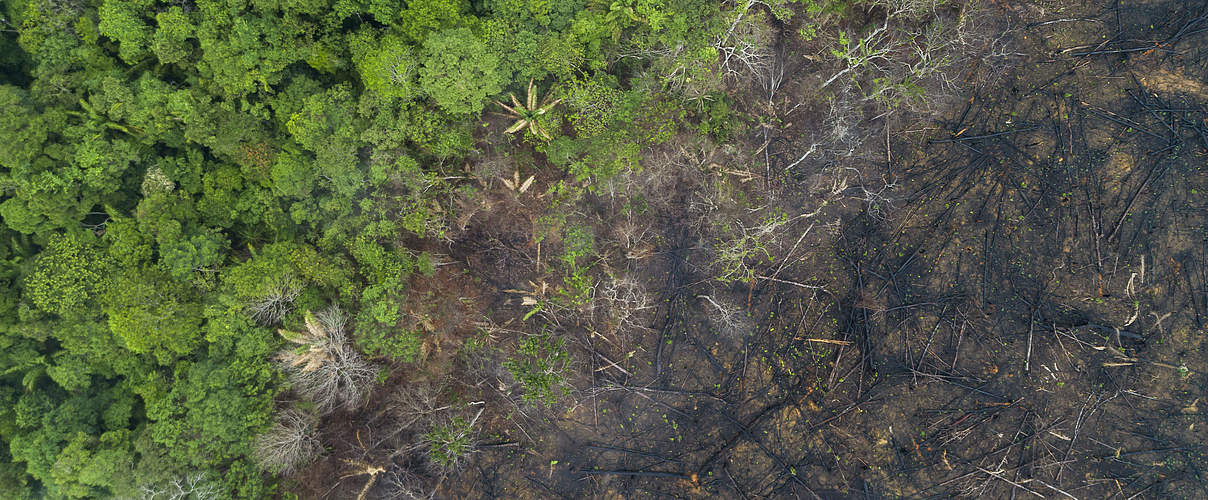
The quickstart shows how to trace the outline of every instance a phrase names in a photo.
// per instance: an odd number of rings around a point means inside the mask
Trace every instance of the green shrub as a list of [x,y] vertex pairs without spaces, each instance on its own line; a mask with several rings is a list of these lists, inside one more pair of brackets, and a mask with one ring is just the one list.
[[415,360],[421,352],[422,336],[419,332],[408,331],[404,329],[370,321],[359,322],[356,332],[356,347],[369,356],[384,356],[396,360],[411,362]]
[[439,468],[445,470],[455,469],[463,463],[473,449],[473,422],[460,417],[456,417],[446,424],[437,426],[424,435],[424,440],[429,446],[429,459]]
[[521,399],[527,403],[535,403],[547,405],[553,404],[559,396],[569,394],[570,389],[566,379],[570,360],[570,355],[565,346],[565,340],[551,337],[547,334],[529,337],[521,341],[516,355],[504,361],[503,365],[521,385],[525,389]]

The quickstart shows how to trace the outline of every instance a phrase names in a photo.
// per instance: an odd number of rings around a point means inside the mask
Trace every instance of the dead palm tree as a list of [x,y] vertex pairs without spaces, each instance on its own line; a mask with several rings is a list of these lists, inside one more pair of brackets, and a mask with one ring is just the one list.
[[323,414],[341,407],[357,407],[363,402],[376,371],[350,344],[345,331],[346,317],[338,308],[333,307],[315,316],[308,311],[305,316],[306,332],[279,331],[280,335],[299,347],[283,349],[277,356],[278,361],[286,367],[295,389],[315,403]]
[[527,91],[527,100],[522,103],[513,93],[509,93],[513,105],[510,106],[500,101],[495,102],[509,112],[505,115],[517,120],[504,132],[511,134],[527,128],[536,135],[550,141],[551,137],[540,125],[536,119],[549,111],[563,99],[549,100],[553,95],[548,95],[538,106],[538,98],[534,81],[530,80]]
[[278,356],[281,361],[292,368],[300,368],[301,372],[306,373],[318,369],[333,359],[332,351],[336,349],[326,327],[319,322],[311,312],[307,311],[305,315],[306,332],[293,332],[283,329],[279,329],[279,334],[288,341],[299,345],[299,347],[282,351]]

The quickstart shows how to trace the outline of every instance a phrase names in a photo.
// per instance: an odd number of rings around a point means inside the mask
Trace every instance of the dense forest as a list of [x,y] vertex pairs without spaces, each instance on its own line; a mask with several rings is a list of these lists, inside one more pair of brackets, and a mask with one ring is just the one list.
[[[860,465],[888,496],[964,494],[1065,494],[1144,493],[1159,476],[1176,487],[1203,481],[1202,429],[1152,439],[1183,457],[1168,470],[1116,470],[1112,486],[1092,481],[1091,443],[1077,427],[1106,404],[1104,385],[1157,380],[1192,395],[1204,387],[1200,303],[1208,310],[1204,268],[1185,263],[1187,288],[1159,290],[1167,258],[1128,253],[1152,236],[1164,186],[1199,187],[1208,138],[1203,44],[1208,17],[1195,6],[1116,6],[962,0],[0,0],[0,496],[7,499],[112,498],[155,499],[573,497],[813,497],[870,493],[841,472]],[[1030,384],[1059,345],[1110,358],[1053,387],[1077,417],[1048,420]],[[842,417],[892,422],[900,410],[920,422],[921,438],[863,430],[867,446],[888,441],[900,458],[807,437]],[[1002,440],[999,413],[1009,442],[1060,438],[1055,480],[1036,451],[1007,473],[1004,464],[1024,447],[939,451],[978,440],[925,439],[975,422]],[[906,384],[963,394],[932,414],[887,403]],[[1127,62],[1161,67],[1119,85],[1150,89],[1109,101],[1125,87],[1094,88],[1092,71]],[[1072,114],[1134,141],[1135,150],[1073,138]],[[1111,158],[1177,158],[1179,166],[1125,176]],[[928,456],[927,476],[899,474],[910,455]],[[1200,420],[1195,399],[1186,397],[1171,411]],[[783,424],[799,441],[771,444]],[[1192,298],[1162,308],[1146,306],[1175,296]],[[1020,78],[1015,70],[1064,66]]]

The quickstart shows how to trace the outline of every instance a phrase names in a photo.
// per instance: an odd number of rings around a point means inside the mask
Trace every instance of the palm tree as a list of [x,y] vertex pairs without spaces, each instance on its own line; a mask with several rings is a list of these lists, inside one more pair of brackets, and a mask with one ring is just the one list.
[[556,105],[563,99],[550,100],[550,95],[538,106],[536,88],[532,79],[528,85],[527,100],[522,103],[513,93],[509,93],[512,103],[512,107],[500,101],[495,102],[509,112],[505,114],[518,120],[504,132],[511,134],[527,128],[536,135],[550,141],[551,137],[539,124],[537,118],[551,110]]

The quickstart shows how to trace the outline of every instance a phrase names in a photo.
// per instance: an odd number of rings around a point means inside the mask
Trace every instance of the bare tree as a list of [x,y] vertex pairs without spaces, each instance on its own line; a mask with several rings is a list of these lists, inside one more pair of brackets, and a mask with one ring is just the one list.
[[758,5],[767,5],[759,0],[747,0],[734,8],[734,18],[725,34],[719,35],[713,45],[719,55],[718,64],[722,78],[739,81],[745,78],[750,78],[760,85],[766,85],[772,75],[775,59],[770,49],[774,42],[775,34],[764,18],[762,12],[754,8]]
[[719,333],[724,336],[738,338],[752,331],[754,326],[753,322],[742,313],[742,309],[722,296],[715,298],[711,295],[699,295],[696,297],[707,302],[710,306],[705,308],[708,318],[716,327]]
[[316,418],[295,408],[289,408],[279,413],[270,429],[256,438],[253,457],[260,466],[266,470],[280,474],[289,474],[309,462],[321,452],[322,446],[317,437]]
[[425,428],[438,412],[452,408],[447,405],[438,405],[439,397],[444,388],[444,381],[435,381],[431,382],[418,383],[401,389],[390,398],[390,410],[398,419],[399,431],[410,429],[417,423],[421,423],[421,428]]
[[191,473],[184,476],[178,476],[163,484],[140,486],[139,500],[213,500],[219,497],[219,488],[207,478],[204,473]]
[[387,498],[413,500],[431,498],[430,488],[424,478],[402,467],[386,472],[380,481],[381,487],[385,493]]
[[294,276],[288,274],[280,277],[272,287],[270,292],[262,297],[252,301],[246,305],[246,310],[256,322],[262,325],[269,325],[278,323],[285,315],[292,311],[293,303],[302,291],[302,286]]
[[290,379],[297,391],[312,400],[322,412],[326,413],[342,407],[356,407],[363,403],[375,374],[374,368],[350,344],[345,331],[347,318],[341,310],[334,306],[316,316],[307,311],[305,320],[306,332],[278,331],[284,338],[298,345],[297,349],[286,349],[278,353],[277,358],[289,372]]
[[627,332],[638,332],[649,329],[647,325],[649,317],[653,312],[654,304],[645,286],[637,279],[628,273],[609,273],[608,278],[601,283],[599,296],[607,306],[610,325],[614,325],[615,333],[620,334]]

